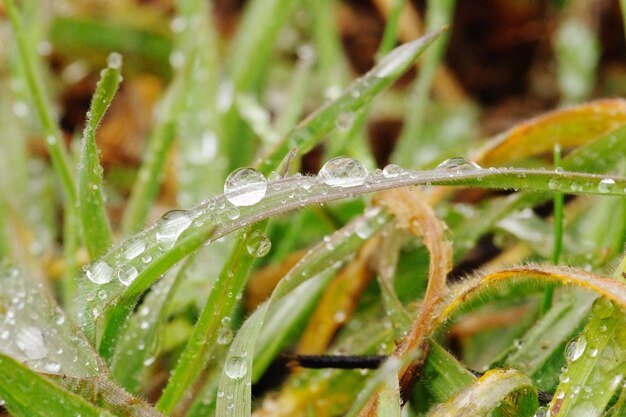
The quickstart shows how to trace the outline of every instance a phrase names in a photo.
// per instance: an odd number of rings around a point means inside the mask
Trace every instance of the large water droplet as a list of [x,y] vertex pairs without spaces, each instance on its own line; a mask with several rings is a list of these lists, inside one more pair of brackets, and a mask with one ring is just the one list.
[[612,302],[608,299],[604,297],[599,297],[593,302],[592,307],[592,312],[594,316],[600,319],[605,319],[611,316],[614,310],[614,306]]
[[615,181],[610,178],[606,178],[601,180],[598,186],[598,191],[602,193],[609,193],[615,185]]
[[96,284],[105,284],[109,282],[113,279],[113,269],[104,261],[100,260],[90,265],[86,271],[87,278],[91,281]]
[[460,157],[454,157],[444,161],[435,168],[436,170],[455,171],[457,172],[466,171],[478,170],[482,168],[474,162],[464,158]]
[[138,271],[133,265],[129,265],[119,269],[117,275],[120,282],[125,286],[129,286],[135,279],[138,275]]
[[227,178],[224,184],[224,191],[226,199],[235,206],[250,206],[255,204],[262,200],[265,195],[267,188],[267,180],[263,174],[251,168],[239,168],[232,172]]
[[17,333],[15,342],[17,346],[24,354],[28,359],[35,360],[46,357],[48,350],[44,342],[42,333],[40,329],[36,327],[29,326],[21,329]]
[[225,365],[225,371],[228,377],[235,379],[239,379],[244,377],[247,371],[247,364],[245,358],[237,356],[233,356],[228,359]]
[[157,244],[160,249],[165,251],[171,249],[180,235],[187,229],[193,220],[189,212],[182,210],[173,210],[163,215],[163,216],[159,221],[157,228],[156,237]]
[[581,334],[578,338],[571,341],[567,344],[565,351],[566,360],[569,362],[573,362],[580,358],[584,352],[586,347],[587,343],[585,336]]
[[114,69],[120,69],[122,65],[123,58],[122,55],[116,52],[110,53],[107,59],[107,64],[109,68]]
[[269,238],[262,232],[257,230],[250,235],[247,240],[247,249],[249,254],[254,257],[262,257],[268,254],[271,248],[271,242]]
[[324,183],[331,186],[348,187],[362,185],[368,176],[368,171],[360,162],[354,159],[346,157],[335,157],[325,163],[319,172],[318,179]]

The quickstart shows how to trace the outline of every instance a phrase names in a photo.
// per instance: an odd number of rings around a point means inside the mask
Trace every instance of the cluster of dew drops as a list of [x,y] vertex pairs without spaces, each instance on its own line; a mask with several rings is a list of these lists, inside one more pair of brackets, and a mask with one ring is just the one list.
[[[392,164],[370,173],[362,163],[352,158],[340,156],[326,162],[317,175],[316,182],[330,187],[347,188],[357,187],[363,185],[368,186],[383,179],[391,179],[407,175],[412,176],[417,174],[413,171],[406,171],[398,165]],[[268,188],[268,179],[260,172],[253,168],[248,167],[236,169],[226,179],[223,187],[225,200],[215,199],[206,206],[210,209],[219,200],[219,208],[231,220],[236,220],[240,215],[239,207],[253,206],[265,198]],[[151,262],[153,254],[147,252],[145,241],[136,239],[126,243],[122,250],[121,258],[113,266],[101,259],[90,265],[86,270],[87,279],[96,284],[105,284],[116,279],[124,286],[129,286],[139,274],[139,270]],[[155,238],[158,249],[165,252],[172,248],[183,232],[188,229],[196,217],[201,213],[197,210],[174,210],[167,213],[157,222]],[[477,164],[464,158],[456,157],[444,161],[436,167],[434,171],[444,171],[450,175],[483,169]],[[261,232],[255,232],[247,237],[247,249],[251,256],[262,257],[268,254],[271,248],[271,242],[267,236]],[[599,191],[603,193],[610,192],[615,183],[614,179],[606,178],[599,183]],[[313,182],[307,177],[303,177],[299,185],[310,193]],[[558,186],[559,177],[550,182],[550,188]],[[278,190],[281,182],[273,182],[273,187]],[[307,198],[303,196],[302,205]],[[142,262],[135,261],[138,257]],[[91,294],[92,298],[98,294]],[[274,173],[271,178],[277,177]]]

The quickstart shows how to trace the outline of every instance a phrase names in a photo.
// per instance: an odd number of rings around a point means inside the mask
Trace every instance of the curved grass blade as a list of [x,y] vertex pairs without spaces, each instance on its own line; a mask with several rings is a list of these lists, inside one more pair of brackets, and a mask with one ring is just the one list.
[[43,294],[42,289],[20,269],[5,263],[0,263],[0,352],[27,363],[34,371],[46,373],[82,377],[94,376],[104,372],[104,366],[87,341],[73,327],[59,308]]
[[[88,337],[95,341],[106,340],[109,347],[99,350],[106,353],[112,346],[119,325],[136,299],[145,290],[166,270],[211,237],[217,238],[267,218],[305,206],[329,202],[385,189],[424,184],[433,185],[466,185],[490,188],[527,188],[539,191],[557,191],[581,193],[611,195],[626,195],[626,178],[610,177],[565,172],[561,173],[518,169],[474,169],[469,171],[437,169],[432,171],[413,172],[407,171],[393,178],[387,178],[380,174],[371,175],[361,184],[348,187],[330,186],[313,177],[302,176],[279,179],[268,183],[266,195],[261,202],[253,206],[235,207],[222,195],[214,196],[206,202],[188,211],[179,211],[166,215],[154,225],[117,246],[89,267],[80,282],[77,317]],[[110,318],[97,320],[103,312],[110,309],[117,312],[116,326],[112,324]],[[608,189],[601,185],[608,182],[612,184]],[[129,275],[133,278],[127,288]],[[102,291],[103,297],[95,296]]]
[[121,74],[122,56],[115,53],[109,56],[107,68],[103,70],[92,99],[90,109],[87,115],[87,121],[83,134],[80,160],[78,202],[84,241],[92,259],[99,257],[111,246],[112,238],[111,229],[105,207],[102,191],[102,168],[99,163],[95,132],[110,104],[122,79]]
[[430,347],[424,368],[424,380],[428,381],[427,388],[437,402],[442,402],[446,401],[463,389],[471,385],[477,378],[463,366],[449,353],[446,350],[433,340],[429,340],[428,343]]
[[[331,250],[325,241],[319,245],[303,258],[277,286],[269,300],[260,306],[246,321],[238,332],[229,350],[219,387],[217,405],[217,417],[229,415],[240,416],[249,416],[251,412],[251,394],[250,387],[255,343],[264,321],[267,312],[271,305],[282,298],[300,284],[318,275],[334,274],[347,256],[366,239],[378,231],[381,225],[376,222],[371,222],[378,210],[377,209],[352,222],[342,230],[335,233],[329,240]],[[357,226],[361,226],[361,235],[357,234]],[[363,228],[363,223],[368,226]]]
[[[608,134],[626,123],[626,101],[621,99],[607,99],[595,101],[578,106],[554,111],[530,120],[519,125],[490,141],[472,158],[480,164],[497,165],[523,160],[531,156],[551,153],[555,144],[559,144],[564,151],[584,144],[594,139]],[[564,162],[563,167],[569,169]]]
[[401,76],[430,45],[435,40],[441,36],[445,29],[441,29],[430,33],[419,39],[396,48],[383,58],[375,67],[362,77],[353,82],[337,99],[322,107],[308,117],[292,130],[281,143],[264,158],[260,168],[264,172],[270,172],[291,148],[297,148],[301,154],[308,152],[318,142],[319,138],[334,128],[339,115],[355,112],[367,105],[375,96]]
[[438,417],[489,416],[497,410],[502,417],[532,417],[538,406],[537,394],[531,380],[520,372],[512,369],[507,370],[495,369],[487,372],[469,387],[459,393],[453,398],[444,404],[438,406],[427,415],[431,417]]
[[16,8],[14,0],[7,0],[4,5],[15,34],[19,58],[22,64],[27,87],[34,102],[36,111],[46,138],[46,145],[55,170],[61,181],[65,196],[70,204],[75,205],[77,198],[77,192],[69,162],[68,156],[63,145],[64,141],[59,126],[55,121],[44,93],[42,80],[38,76],[35,70],[35,64],[27,43],[26,34],[21,18]]
[[4,401],[4,405],[14,417],[63,417],[79,415],[86,417],[114,417],[108,411],[97,408],[80,397],[58,386],[43,376],[38,374],[10,357],[0,353],[0,397]]
[[565,285],[574,285],[593,292],[614,302],[622,308],[626,307],[626,284],[613,279],[604,277],[580,270],[572,268],[543,265],[532,265],[524,268],[511,268],[492,273],[482,277],[477,277],[469,280],[452,288],[452,296],[444,302],[434,320],[436,326],[440,326],[472,308],[477,304],[495,294],[500,286],[507,286],[511,288],[518,287],[527,291],[539,291],[544,287],[555,283]]

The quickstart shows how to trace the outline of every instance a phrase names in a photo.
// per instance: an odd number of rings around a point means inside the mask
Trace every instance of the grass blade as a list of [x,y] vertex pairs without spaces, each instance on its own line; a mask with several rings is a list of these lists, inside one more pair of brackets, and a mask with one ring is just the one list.
[[[370,223],[374,217],[372,212],[370,215],[355,221],[341,231],[334,234],[329,241],[331,250],[325,241],[301,260],[277,286],[269,300],[260,306],[246,321],[237,334],[230,348],[225,364],[225,369],[220,382],[217,403],[217,417],[229,415],[240,416],[249,416],[251,412],[251,395],[250,386],[254,347],[268,310],[272,304],[279,300],[301,283],[320,274],[334,274],[348,253],[352,253],[356,246],[360,246],[364,239],[375,233],[381,227],[376,223]],[[358,235],[356,231],[357,227],[361,222],[366,224],[367,235]]]
[[444,29],[432,32],[419,39],[396,48],[382,59],[375,67],[362,77],[353,82],[337,99],[322,107],[299,124],[262,162],[261,170],[265,172],[271,171],[291,148],[297,148],[301,154],[308,152],[322,136],[334,128],[340,114],[349,114],[357,111],[366,105],[381,91],[390,85],[405,72],[422,53],[429,47],[431,43],[442,35]]
[[23,69],[27,87],[34,102],[36,111],[46,138],[46,145],[56,172],[60,179],[67,199],[70,204],[75,204],[77,197],[76,185],[73,178],[68,156],[63,145],[64,141],[61,132],[50,111],[50,106],[45,98],[42,81],[36,74],[34,62],[27,43],[25,30],[13,0],[7,0],[5,3],[6,11],[14,31],[16,38],[19,56]]
[[519,371],[497,369],[489,371],[468,388],[462,391],[449,401],[437,407],[429,413],[429,417],[461,417],[469,415],[476,416],[491,416],[497,409],[502,416],[532,417],[538,406],[537,394],[531,380]]
[[103,70],[92,99],[82,140],[79,175],[78,204],[83,233],[83,238],[92,259],[99,257],[111,246],[112,238],[111,229],[105,207],[102,191],[102,170],[98,158],[98,152],[95,133],[116,92],[121,80],[121,55],[112,53],[109,57],[107,68]]
[[5,402],[4,406],[16,417],[63,417],[79,415],[86,417],[114,417],[108,411],[97,408],[78,396],[67,391],[8,356],[0,353],[0,397]]

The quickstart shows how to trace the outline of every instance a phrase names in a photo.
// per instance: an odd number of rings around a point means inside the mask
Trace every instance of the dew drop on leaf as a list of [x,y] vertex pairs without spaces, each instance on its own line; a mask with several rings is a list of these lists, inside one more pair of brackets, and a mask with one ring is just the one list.
[[113,269],[104,261],[100,260],[90,265],[86,271],[87,278],[91,281],[96,284],[105,284],[109,282],[113,279]]
[[570,363],[575,361],[582,356],[585,350],[587,343],[585,336],[583,334],[577,338],[573,340],[568,343],[565,349],[565,354],[567,362]]
[[227,200],[235,206],[250,206],[255,204],[262,200],[266,193],[267,187],[267,180],[263,174],[252,168],[239,168],[232,172],[226,179],[224,186],[224,193]]
[[182,210],[173,210],[163,215],[157,226],[156,239],[158,247],[162,250],[168,250],[172,248],[178,238],[190,225],[193,219],[189,212]]
[[606,178],[601,180],[598,186],[598,191],[602,193],[609,193],[615,185],[615,181],[610,178]]
[[53,362],[49,362],[44,365],[44,371],[50,373],[59,373],[61,369],[61,365],[59,363]]
[[30,326],[20,329],[17,333],[15,342],[18,348],[23,352],[27,359],[35,360],[44,358],[48,354],[48,350],[44,342],[41,330],[36,327]]
[[218,329],[217,334],[217,343],[221,345],[225,345],[230,343],[231,342],[233,338],[233,333],[232,331],[229,327],[223,326]]
[[614,308],[613,303],[605,297],[599,297],[593,302],[592,307],[592,312],[594,316],[600,319],[605,319],[611,316],[613,312]]
[[318,173],[318,179],[322,182],[330,186],[349,187],[361,185],[363,184],[368,176],[368,171],[360,162],[354,159],[346,157],[335,157],[325,163]]
[[116,52],[110,53],[107,59],[107,64],[109,68],[114,69],[120,69],[122,65],[122,61],[123,59],[122,55]]
[[129,286],[135,279],[139,275],[137,270],[133,265],[125,266],[118,270],[117,276],[120,283],[125,286]]
[[435,168],[436,170],[453,171],[457,172],[478,170],[482,168],[474,162],[464,158],[460,157],[453,157],[442,162]]
[[403,168],[395,164],[391,164],[387,165],[383,168],[382,175],[386,178],[394,178],[404,173],[404,172]]
[[354,125],[355,116],[353,112],[341,112],[337,117],[335,125],[338,131],[347,131]]
[[265,234],[258,230],[256,230],[248,237],[247,242],[247,249],[249,254],[254,257],[262,257],[268,254],[271,248],[271,242],[269,238]]
[[244,377],[247,371],[247,364],[244,358],[237,356],[233,356],[228,359],[225,365],[224,369],[228,377],[235,379],[239,379]]

